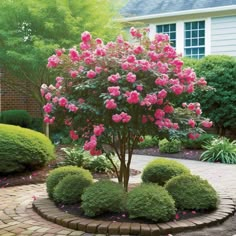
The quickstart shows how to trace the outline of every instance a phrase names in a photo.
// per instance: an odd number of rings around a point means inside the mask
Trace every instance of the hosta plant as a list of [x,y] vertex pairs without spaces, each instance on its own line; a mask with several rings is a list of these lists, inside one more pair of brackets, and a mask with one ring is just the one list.
[[207,150],[203,152],[200,158],[200,160],[204,161],[213,162],[218,162],[230,164],[236,164],[236,140],[232,141],[232,142],[228,139],[224,137],[220,137],[222,138],[215,139],[208,144],[204,146],[203,147]]
[[179,114],[180,109],[175,109],[173,102],[180,97],[194,92],[195,88],[206,88],[206,82],[204,78],[198,79],[191,68],[183,68],[183,62],[170,43],[167,35],[157,33],[152,41],[147,37],[148,29],[140,30],[131,27],[130,32],[135,41],[134,43],[127,42],[119,35],[116,40],[105,44],[101,38],[94,39],[88,31],[81,34],[81,44],[68,50],[58,49],[48,60],[48,67],[57,71],[58,75],[54,85],[42,85],[41,92],[47,103],[43,108],[45,113],[44,121],[50,124],[56,119],[64,119],[65,124],[70,128],[70,135],[73,140],[84,139],[84,149],[94,155],[115,153],[119,159],[119,167],[114,166],[119,182],[123,184],[127,191],[130,172],[130,167],[133,151],[137,145],[146,135],[157,136],[161,134],[167,134],[172,131],[185,130],[185,135],[192,139],[198,138],[201,126],[208,127],[212,124],[209,120],[202,120],[200,104],[195,101],[188,104],[184,103],[181,110],[185,110],[185,116],[180,119]]

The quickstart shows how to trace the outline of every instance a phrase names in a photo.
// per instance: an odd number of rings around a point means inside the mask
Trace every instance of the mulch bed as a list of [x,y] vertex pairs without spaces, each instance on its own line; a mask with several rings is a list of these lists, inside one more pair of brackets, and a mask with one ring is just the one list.
[[[142,219],[141,218],[137,219],[131,219],[129,218],[127,213],[126,212],[116,213],[109,213],[109,212],[92,218],[95,220],[119,222],[135,223],[150,224],[155,223],[154,221]],[[207,214],[212,212],[210,211],[203,211],[187,210],[183,211],[177,210],[176,214],[172,220],[177,221],[191,218],[201,216]],[[91,219],[91,217],[89,217],[85,216],[81,207],[80,204],[67,205],[59,204],[57,206],[61,211],[77,216],[82,217],[86,219]]]

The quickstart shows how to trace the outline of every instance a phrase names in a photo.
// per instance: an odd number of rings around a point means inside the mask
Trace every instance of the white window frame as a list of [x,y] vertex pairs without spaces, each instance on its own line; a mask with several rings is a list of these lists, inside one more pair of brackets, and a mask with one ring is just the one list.
[[211,53],[211,18],[209,17],[207,18],[197,18],[185,20],[169,21],[163,22],[165,21],[155,23],[149,25],[150,31],[149,35],[151,40],[152,38],[153,40],[155,33],[156,35],[156,27],[157,25],[172,24],[176,23],[176,51],[184,56],[184,46],[185,40],[184,23],[186,22],[205,21],[205,56],[210,55]]

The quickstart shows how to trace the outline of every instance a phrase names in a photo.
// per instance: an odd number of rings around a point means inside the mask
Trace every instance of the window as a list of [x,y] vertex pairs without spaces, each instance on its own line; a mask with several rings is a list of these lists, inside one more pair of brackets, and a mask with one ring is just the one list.
[[184,41],[185,45],[184,46],[185,56],[198,59],[204,56],[205,56],[205,21],[198,21],[194,22],[185,22],[184,35],[185,33]]
[[156,32],[159,33],[168,34],[170,38],[171,45],[174,47],[176,47],[176,24],[165,24],[163,25],[157,25],[156,28]]

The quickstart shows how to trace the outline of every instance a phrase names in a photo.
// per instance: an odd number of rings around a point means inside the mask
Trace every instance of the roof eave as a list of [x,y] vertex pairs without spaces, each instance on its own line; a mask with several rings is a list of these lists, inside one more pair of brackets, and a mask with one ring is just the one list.
[[148,20],[158,18],[170,17],[175,16],[179,16],[195,14],[202,13],[207,13],[224,11],[231,10],[236,10],[236,5],[229,5],[231,6],[218,7],[210,8],[206,8],[190,10],[181,11],[173,12],[158,14],[145,15],[139,16],[129,17],[125,17],[117,20],[121,22],[128,22],[133,21]]

